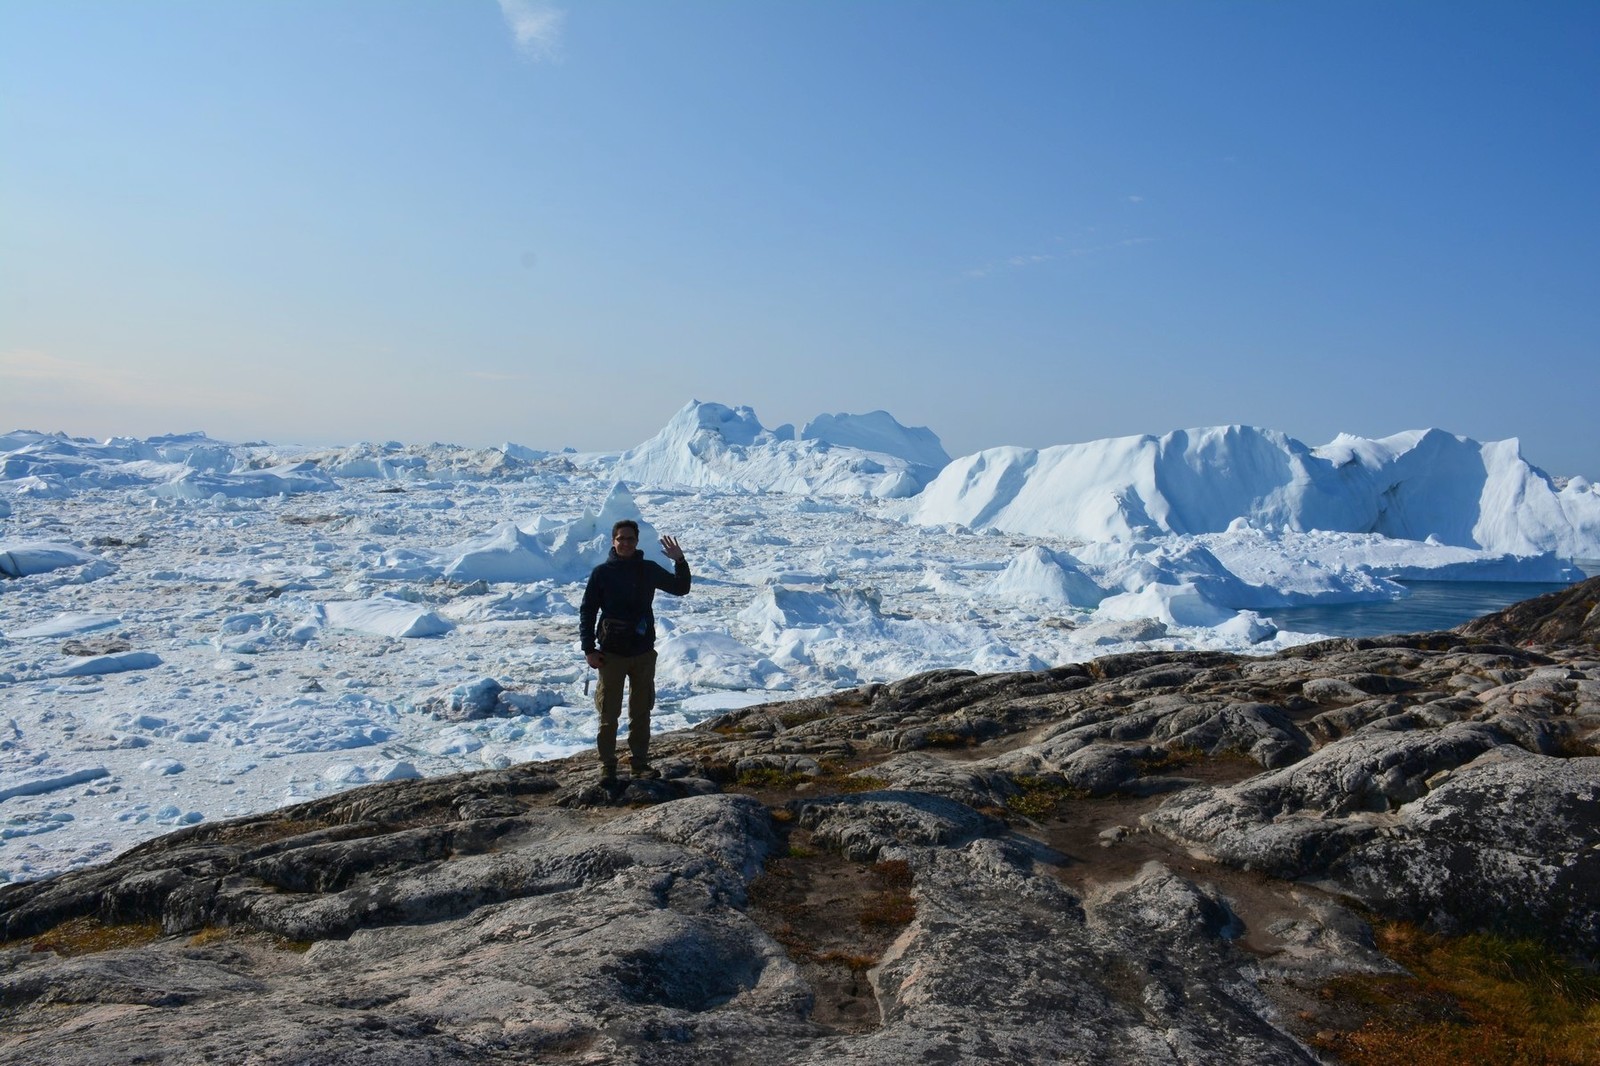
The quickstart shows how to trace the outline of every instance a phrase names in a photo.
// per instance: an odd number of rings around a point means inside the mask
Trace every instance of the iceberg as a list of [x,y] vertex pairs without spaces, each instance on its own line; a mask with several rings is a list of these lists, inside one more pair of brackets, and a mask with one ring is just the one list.
[[441,636],[455,627],[433,610],[406,600],[381,595],[360,600],[325,602],[317,605],[317,614],[327,627],[352,631],[377,636],[412,638]]
[[943,465],[944,453],[935,436],[924,428],[908,429],[881,410],[865,416],[825,415],[811,421],[800,435],[787,425],[770,430],[762,426],[751,408],[691,401],[653,438],[622,454],[611,469],[612,477],[638,484],[718,489],[741,492],[779,492],[840,497],[904,498],[918,493]]
[[609,557],[612,526],[621,519],[631,519],[640,525],[640,550],[646,557],[662,563],[659,531],[641,516],[631,493],[622,483],[613,485],[597,514],[586,511],[578,518],[564,523],[537,519],[532,532],[513,522],[504,523],[486,535],[469,539],[443,551],[443,576],[464,583],[473,581],[530,583],[542,580],[577,581],[586,579],[590,571]]
[[1008,447],[989,449],[952,461],[911,504],[908,515],[917,522],[1096,542],[1225,532],[1238,520],[1253,528],[1299,532],[1314,530],[1377,534],[1388,538],[1453,545],[1502,555],[1600,559],[1600,494],[1586,479],[1572,479],[1563,487],[1525,460],[1515,439],[1484,444],[1435,429],[1402,433],[1374,441],[1346,435],[1315,449],[1279,432],[1235,425],[1030,449]]
[[70,544],[52,541],[0,541],[0,576],[15,578],[45,573],[59,569],[105,562],[98,556]]
[[1099,605],[1108,593],[1083,571],[1078,560],[1067,554],[1036,545],[1025,550],[1009,562],[1003,571],[985,586],[984,592],[993,598],[1025,603],[1033,602],[1056,607],[1092,608]]

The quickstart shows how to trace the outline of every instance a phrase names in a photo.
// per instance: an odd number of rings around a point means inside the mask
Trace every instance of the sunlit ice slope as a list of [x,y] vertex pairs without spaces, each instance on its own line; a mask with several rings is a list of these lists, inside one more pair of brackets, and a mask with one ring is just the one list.
[[913,521],[1090,541],[1222,532],[1239,521],[1254,528],[1365,533],[1523,555],[1551,553],[1567,558],[1600,558],[1600,492],[1584,477],[1560,485],[1522,457],[1517,439],[1484,444],[1436,429],[1405,432],[1374,440],[1345,435],[1314,449],[1280,432],[1244,426],[1226,426],[1113,438],[1037,449],[1006,447],[985,450],[952,461],[909,506]]

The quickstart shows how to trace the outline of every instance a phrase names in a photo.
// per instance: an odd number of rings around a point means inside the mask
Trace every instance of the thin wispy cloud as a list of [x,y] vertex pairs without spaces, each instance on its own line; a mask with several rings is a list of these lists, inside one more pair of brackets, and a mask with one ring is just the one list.
[[498,0],[503,17],[515,40],[518,50],[529,59],[536,61],[550,61],[558,58],[562,29],[566,14],[564,10],[536,0]]
[[1087,257],[1123,248],[1154,242],[1157,238],[1137,237],[1100,245],[1075,247],[1056,252],[1015,255],[965,271],[966,276],[973,278],[987,277],[1003,271],[1024,269],[1062,260]]
[[118,365],[110,366],[76,361],[33,350],[16,350],[0,353],[0,393],[25,405],[69,400],[74,406],[121,409],[142,405],[154,410],[200,406],[222,411],[245,408],[250,401],[231,391],[220,391],[199,383],[175,377],[154,377],[134,366]]
[[69,376],[82,377],[82,371],[75,371],[74,365],[34,351],[11,351],[0,354],[0,376],[22,380],[49,380]]

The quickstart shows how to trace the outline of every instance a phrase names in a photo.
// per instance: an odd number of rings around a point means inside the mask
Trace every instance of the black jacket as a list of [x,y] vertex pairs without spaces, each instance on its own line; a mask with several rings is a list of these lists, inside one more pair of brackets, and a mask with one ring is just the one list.
[[691,574],[687,561],[679,558],[671,572],[637,552],[628,558],[619,557],[613,549],[608,560],[593,569],[588,581],[580,610],[580,633],[582,648],[585,653],[597,650],[597,618],[621,620],[627,624],[632,637],[627,650],[617,653],[631,655],[642,654],[653,649],[655,637],[653,599],[656,589],[679,597],[690,590]]

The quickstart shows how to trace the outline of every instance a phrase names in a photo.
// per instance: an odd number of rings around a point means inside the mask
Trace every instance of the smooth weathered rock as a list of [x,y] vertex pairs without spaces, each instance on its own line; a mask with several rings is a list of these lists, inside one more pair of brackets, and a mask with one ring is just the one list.
[[[863,1063],[1314,1063],[1315,991],[1336,975],[1393,971],[1351,903],[1447,933],[1484,929],[1533,936],[1594,962],[1600,929],[1600,662],[1593,581],[1448,633],[1323,642],[1260,659],[1204,652],[1124,655],[1046,671],[1001,675],[943,671],[849,692],[742,710],[654,744],[661,779],[595,784],[592,756],[426,780],[388,782],[260,816],[192,827],[138,847],[103,866],[0,890],[0,1062],[42,1066],[125,1063]],[[143,942],[109,949],[93,942],[105,929]],[[482,684],[460,707],[504,697]]]
[[1542,758],[1516,746],[1500,746],[1450,774],[1417,802],[1404,806],[1394,827],[1362,842],[1329,866],[1327,873],[1342,889],[1379,911],[1421,922],[1448,933],[1488,928],[1552,941],[1573,951],[1593,954],[1600,945],[1600,757],[1565,759]]

